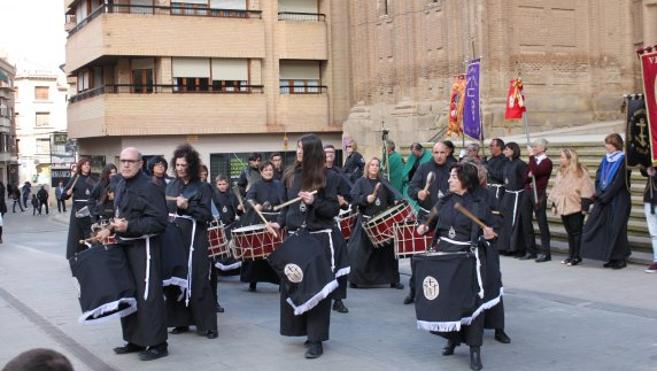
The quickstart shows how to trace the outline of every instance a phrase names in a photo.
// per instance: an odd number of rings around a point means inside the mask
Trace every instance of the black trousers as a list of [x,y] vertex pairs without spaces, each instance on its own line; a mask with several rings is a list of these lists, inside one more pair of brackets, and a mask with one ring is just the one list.
[[57,199],[57,207],[59,212],[66,212],[66,205],[65,200],[59,199]]
[[568,237],[569,252],[568,257],[572,259],[580,259],[580,252],[582,236],[582,232],[584,219],[584,215],[580,212],[568,215],[562,215],[561,218],[567,233]]
[[295,315],[293,309],[287,302],[287,290],[283,287],[281,291],[280,300],[280,333],[284,336],[306,336],[310,342],[317,342],[329,340],[329,335],[331,308],[331,302],[330,298],[323,299],[315,307],[299,316]]
[[49,214],[49,207],[47,201],[40,201],[39,204],[39,214],[43,213],[42,212],[42,206],[45,206],[46,214]]
[[536,245],[533,231],[533,227],[530,228],[532,237],[531,241],[527,241],[528,245],[528,253],[535,255],[540,253],[549,256],[551,255],[550,246],[550,234],[546,211],[547,207],[547,198],[545,193],[539,193],[539,200],[538,205],[535,201],[533,191],[530,191],[530,200],[531,208],[536,218],[539,227],[541,242],[541,249],[538,249]]

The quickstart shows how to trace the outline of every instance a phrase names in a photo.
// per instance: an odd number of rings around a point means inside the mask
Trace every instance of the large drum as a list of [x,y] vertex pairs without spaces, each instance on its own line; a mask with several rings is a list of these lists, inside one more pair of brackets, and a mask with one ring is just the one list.
[[208,238],[209,242],[208,249],[208,255],[210,258],[215,257],[224,258],[228,258],[232,255],[228,243],[228,239],[227,239],[224,226],[219,219],[213,219],[208,225],[207,232],[208,230]]
[[394,224],[403,223],[407,221],[414,221],[416,218],[412,208],[408,203],[402,202],[380,213],[363,223],[363,229],[374,246],[375,247],[381,247],[394,239]]
[[96,245],[74,255],[69,261],[73,275],[77,282],[79,291],[79,300],[83,315],[79,318],[80,323],[98,323],[114,317],[124,317],[137,311],[136,288],[123,247],[109,247]]
[[232,234],[231,247],[234,257],[239,260],[253,260],[266,258],[267,256],[280,247],[286,234],[285,230],[279,230],[277,237],[272,236],[266,229],[265,224],[259,224],[242,227],[232,230]]
[[433,230],[429,231],[423,235],[416,234],[418,223],[414,221],[408,221],[401,223],[394,224],[394,247],[396,258],[402,258],[409,257],[416,254],[425,253],[431,246],[433,240],[434,232]]
[[351,208],[347,210],[341,210],[338,219],[338,227],[340,228],[342,235],[345,240],[349,240],[353,231],[355,225],[359,215],[359,213]]

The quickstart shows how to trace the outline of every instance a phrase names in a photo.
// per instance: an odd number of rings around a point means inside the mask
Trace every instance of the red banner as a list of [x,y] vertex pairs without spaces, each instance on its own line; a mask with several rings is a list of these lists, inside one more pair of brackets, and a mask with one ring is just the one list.
[[505,120],[513,121],[517,120],[521,120],[526,109],[525,105],[524,96],[522,93],[523,89],[523,83],[521,79],[517,78],[518,79],[511,80],[510,83],[507,97],[505,113]]
[[653,166],[657,166],[657,80],[657,46],[643,49],[637,51],[640,57],[642,70],[645,104],[646,104],[650,138],[651,150],[651,159]]

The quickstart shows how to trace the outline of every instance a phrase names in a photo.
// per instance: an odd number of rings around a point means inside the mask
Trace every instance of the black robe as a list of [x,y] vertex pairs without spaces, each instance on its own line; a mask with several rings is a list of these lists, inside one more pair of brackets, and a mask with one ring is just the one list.
[[488,182],[492,184],[504,184],[504,168],[509,161],[503,154],[498,156],[494,156],[490,158],[486,161],[485,166],[488,172]]
[[210,207],[212,194],[209,187],[205,186],[197,180],[184,184],[181,179],[175,179],[167,185],[166,196],[176,197],[181,195],[188,200],[188,209],[179,209],[174,201],[167,202],[169,212],[184,217],[176,217],[175,222],[180,229],[183,241],[189,260],[189,244],[191,240],[194,220],[196,224],[191,269],[188,275],[188,282],[191,277],[191,298],[189,298],[189,306],[186,306],[186,298],[178,302],[179,290],[172,287],[165,290],[167,296],[168,326],[173,327],[179,327],[195,325],[198,332],[217,331],[217,324],[216,309],[210,283],[210,261],[208,257],[208,241],[207,224],[212,218]]
[[[283,192],[282,185],[279,181],[273,179],[268,181],[261,179],[253,185],[247,193],[246,198],[246,205],[247,211],[242,220],[242,226],[257,224],[264,224],[250,204],[248,200],[252,200],[256,204],[263,205],[263,211],[265,218],[269,221],[275,221],[277,215],[267,214],[273,212],[273,207],[282,203]],[[280,279],[266,260],[262,259],[252,261],[246,260],[242,262],[240,276],[240,281],[245,282],[253,283],[260,282],[269,282],[275,284],[280,284]]]
[[[305,228],[316,238],[319,243],[307,247],[321,250],[327,257],[327,261],[333,261],[336,269],[334,272],[337,278],[344,274],[348,274],[348,266],[346,254],[346,244],[335,224],[335,218],[339,212],[339,204],[337,198],[337,191],[339,180],[332,172],[326,171],[325,185],[315,196],[313,204],[307,205],[300,203],[296,203],[282,209],[277,222],[290,231],[295,231],[301,228]],[[280,333],[284,336],[307,336],[310,342],[325,341],[329,339],[329,334],[331,303],[330,297],[324,298],[313,308],[300,315],[295,315],[292,306],[287,302],[288,294],[288,288],[283,280],[281,284],[280,309]],[[283,202],[297,197],[301,187],[301,175],[298,169],[292,176],[292,180],[289,185],[284,184]]]
[[[474,317],[468,322],[463,322],[459,331],[439,332],[438,334],[459,344],[463,342],[471,346],[482,346],[484,323],[484,313],[477,313],[477,309],[485,309],[499,302],[500,298],[499,289],[495,294],[493,289],[487,296],[487,289],[494,288],[497,281],[496,270],[499,274],[499,267],[494,267],[495,259],[488,264],[487,258],[492,258],[490,243],[482,240],[481,229],[467,217],[455,209],[454,205],[458,202],[488,226],[492,224],[488,195],[484,191],[478,190],[474,194],[466,193],[462,195],[448,193],[439,201],[432,211],[432,214],[437,212],[437,217],[430,220],[429,227],[434,228],[437,241],[436,250],[442,252],[471,252],[471,246],[476,246],[481,265],[480,267],[481,285],[480,287],[476,272],[471,276],[467,277],[468,282],[463,283],[464,287],[472,288],[478,292],[483,289],[483,298],[476,295],[470,308],[462,307],[464,317],[470,316]],[[416,311],[421,312],[425,303],[423,289],[423,277],[419,277],[416,287],[421,296],[416,299]],[[475,271],[476,269],[476,259],[472,257]],[[464,244],[455,244],[449,241],[458,241]],[[492,272],[488,271],[489,266],[493,266]]]
[[[351,269],[348,282],[359,286],[388,285],[400,282],[398,261],[395,257],[392,243],[375,248],[367,236],[362,226],[363,222],[393,206],[396,198],[391,186],[383,178],[378,180],[361,177],[353,186],[351,195],[354,204],[358,207],[360,213],[351,237],[348,242],[349,258]],[[367,196],[371,194],[379,181],[381,185],[377,194],[377,200],[371,204],[367,202]]]
[[[481,250],[486,265],[487,279],[485,290],[485,301],[491,300],[493,297],[492,293],[503,291],[502,277],[500,267],[500,261],[499,254],[497,250],[497,239],[488,241],[488,245]],[[499,235],[503,224],[503,218],[499,210],[501,203],[498,197],[497,189],[493,187],[488,187],[479,191],[478,196],[487,201],[491,213],[489,226]],[[505,315],[502,295],[500,295],[499,303],[486,310],[484,320],[484,327],[487,329],[505,329]]]
[[[88,207],[88,202],[96,182],[91,176],[80,175],[77,181],[75,175],[65,187],[63,199],[73,198],[69,223],[66,258],[70,258],[77,252],[82,250],[87,247],[79,242],[79,240],[89,238],[91,233],[91,216],[76,218],[76,212],[85,207]],[[66,193],[73,185],[73,191],[70,196]]]
[[343,168],[344,173],[347,178],[351,183],[355,183],[359,178],[363,176],[365,161],[362,155],[358,152],[354,151],[346,158]]
[[[115,203],[118,218],[125,218],[128,222],[127,232],[116,232],[118,244],[124,249],[137,289],[137,312],[122,319],[123,338],[127,342],[141,346],[154,346],[165,342],[167,338],[166,319],[166,309],[162,291],[160,239],[158,235],[163,232],[167,224],[167,211],[163,193],[152,183],[148,177],[140,172],[135,177],[128,179],[122,179],[117,185]],[[149,235],[156,235],[150,239],[148,250],[146,240],[140,237]],[[145,300],[146,281],[148,277],[148,294]],[[150,263],[147,261],[149,251],[150,249]],[[146,266],[150,267],[147,275]]]
[[[337,193],[339,196],[343,197],[348,204],[352,202],[351,194],[351,190],[353,185],[347,178],[342,170],[338,166],[334,166],[326,169],[338,177],[339,181]],[[346,299],[347,295],[348,277],[347,275],[338,278],[339,287],[333,292],[333,297],[336,299]],[[348,205],[341,205],[341,209],[348,209]]]
[[[231,230],[236,227],[238,212],[238,201],[236,196],[230,191],[222,192],[215,188],[213,191],[213,202],[220,215],[220,219],[224,226],[224,231],[227,239],[230,241],[232,237]],[[223,276],[239,275],[240,271],[241,263],[231,256],[227,258],[217,258],[214,263],[217,268],[220,266],[225,267],[236,267],[232,269],[225,268],[218,269],[218,272],[212,272]],[[213,276],[213,286],[215,281]]]
[[[419,166],[409,184],[408,191],[409,196],[414,200],[424,209],[428,211],[433,207],[444,194],[446,194],[449,188],[448,181],[450,172],[451,160],[442,165],[438,165],[435,161],[432,160]],[[429,188],[429,196],[423,201],[418,200],[418,192],[424,189],[427,179],[427,175],[433,171],[434,177]]]
[[498,250],[506,254],[511,254],[524,255],[532,237],[534,237],[532,223],[532,219],[530,201],[530,195],[524,190],[528,180],[528,167],[526,163],[519,159],[515,159],[507,162],[503,170],[505,194],[502,199],[500,210],[503,216],[503,223],[497,243]]
[[583,228],[581,254],[583,258],[605,261],[618,261],[627,259],[631,253],[627,233],[627,225],[631,210],[631,196],[629,191],[631,171],[626,170],[624,162],[617,171],[615,176],[605,191],[600,188],[600,168],[596,173],[596,192],[592,211]]

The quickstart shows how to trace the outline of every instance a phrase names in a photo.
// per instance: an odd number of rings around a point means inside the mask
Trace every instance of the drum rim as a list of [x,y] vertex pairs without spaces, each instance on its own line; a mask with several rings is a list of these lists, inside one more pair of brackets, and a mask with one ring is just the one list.
[[400,202],[400,203],[391,207],[376,215],[371,217],[366,223],[370,223],[377,222],[381,220],[385,220],[388,216],[393,215],[404,210],[408,208],[411,208],[411,212],[412,214],[412,209],[410,205],[404,202]]

